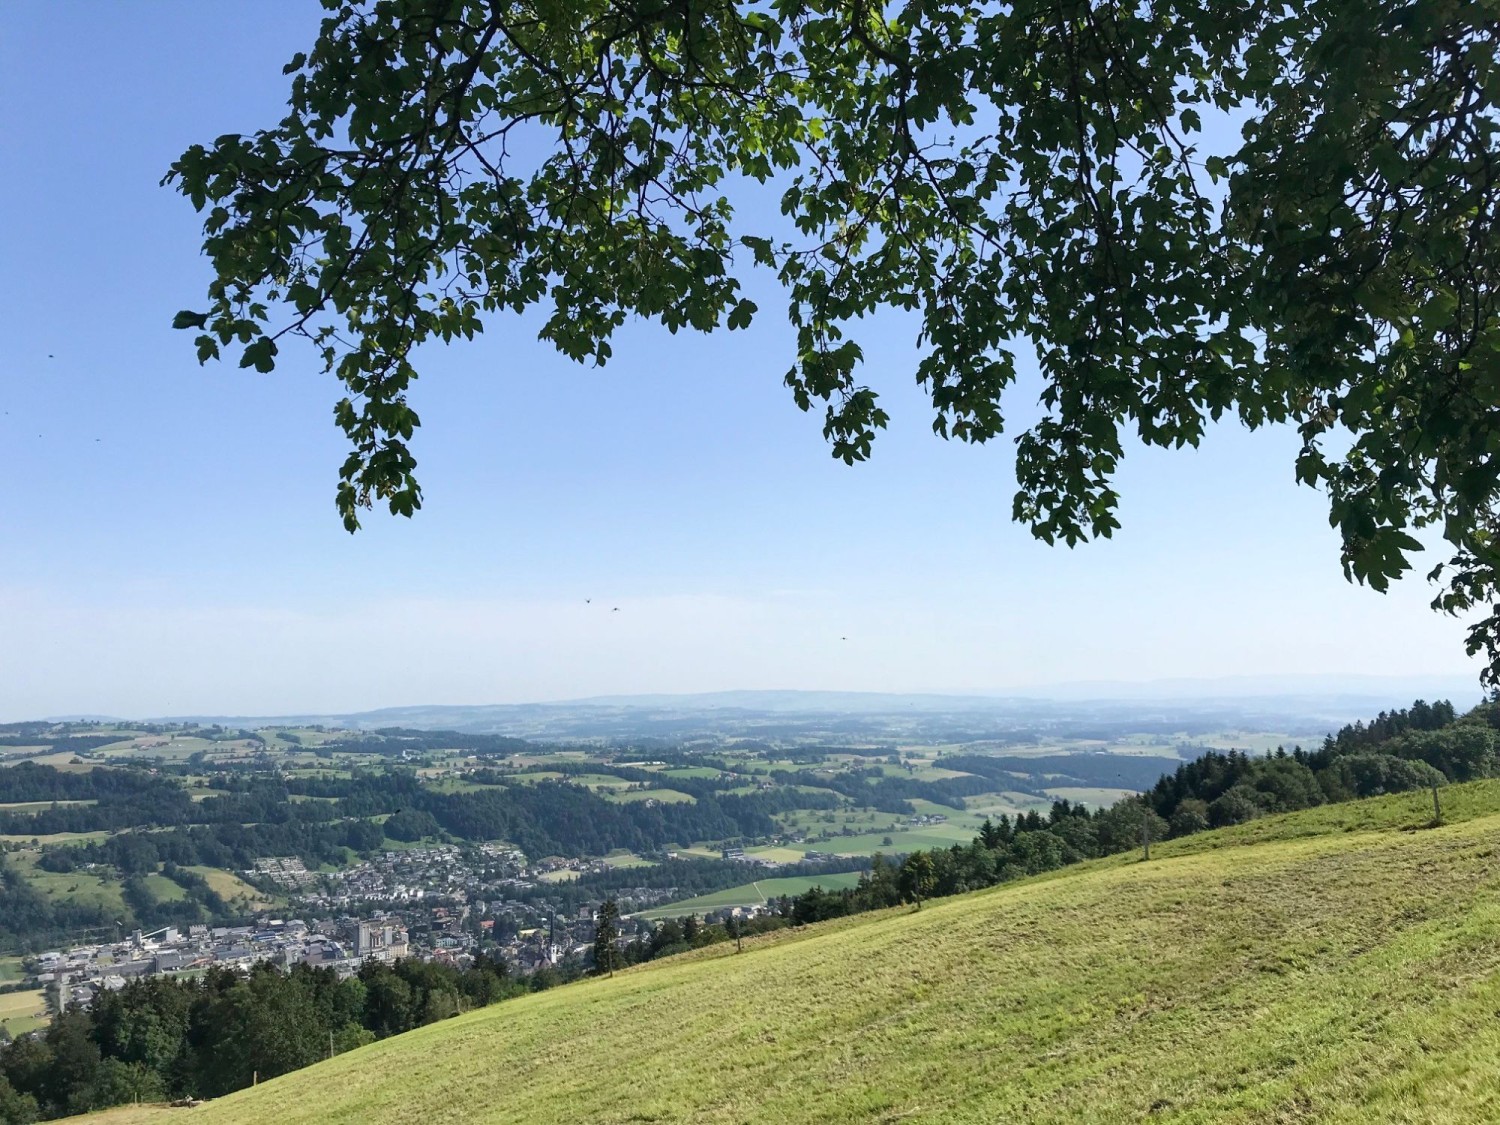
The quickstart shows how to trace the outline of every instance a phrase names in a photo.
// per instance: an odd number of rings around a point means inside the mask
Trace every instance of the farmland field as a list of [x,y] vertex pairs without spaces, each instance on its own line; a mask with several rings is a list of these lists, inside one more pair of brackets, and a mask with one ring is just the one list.
[[630,868],[649,867],[657,865],[652,861],[645,859],[632,853],[623,853],[621,854],[614,854],[604,857],[606,863],[615,868]]
[[905,853],[925,849],[950,847],[954,844],[967,845],[975,836],[975,828],[952,823],[929,825],[900,831],[843,837],[837,836],[814,845],[816,850],[839,855],[859,856],[863,855]]
[[45,993],[40,989],[20,992],[0,993],[0,1021],[13,1037],[45,1025],[49,1020],[46,1009]]
[[845,872],[814,876],[771,877],[655,909],[641,912],[636,916],[651,919],[677,917],[734,906],[759,905],[772,898],[801,894],[816,885],[828,890],[842,889],[858,884],[860,872]]
[[795,863],[803,861],[807,847],[799,847],[758,846],[745,849],[747,855],[755,856],[776,863]]
[[1049,795],[1077,803],[1081,802],[1092,807],[1107,807],[1124,798],[1134,796],[1136,791],[1126,789],[1089,787],[1055,787],[1045,790]]
[[7,857],[13,869],[18,873],[36,890],[50,900],[73,902],[82,905],[98,905],[115,914],[122,914],[125,908],[119,884],[112,880],[81,870],[65,873],[49,872],[36,867],[37,852],[24,851],[11,854]]
[[26,761],[39,765],[50,765],[64,772],[88,772],[95,768],[95,764],[85,761],[74,765],[73,759],[77,756],[71,751],[61,751],[28,758],[8,757],[0,758],[0,766],[11,765]]
[[147,888],[155,899],[159,901],[179,901],[187,898],[186,891],[174,881],[166,876],[158,873],[144,875],[143,881]]
[[110,834],[104,831],[45,834],[31,835],[0,835],[0,842],[26,844],[34,840],[42,845],[57,844],[92,843],[107,839]]
[[967,811],[982,818],[996,818],[1001,815],[1014,816],[1034,808],[1045,810],[1049,802],[1045,799],[1029,794],[1016,791],[981,794],[966,798],[965,803]]
[[648,790],[606,791],[601,794],[605,799],[617,803],[624,803],[649,800],[654,800],[664,803],[693,803],[696,799],[688,794],[673,789],[650,789]]
[[270,905],[274,902],[238,875],[220,868],[200,866],[193,866],[186,869],[202,876],[212,890],[228,901],[233,901],[242,899],[253,904]]

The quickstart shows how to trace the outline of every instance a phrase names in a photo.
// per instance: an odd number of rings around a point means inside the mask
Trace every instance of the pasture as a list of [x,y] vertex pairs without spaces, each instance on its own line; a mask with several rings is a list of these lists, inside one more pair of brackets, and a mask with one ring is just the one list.
[[702,913],[726,907],[760,905],[773,898],[800,894],[817,885],[829,891],[855,886],[860,878],[860,872],[845,872],[813,876],[770,877],[654,909],[640,912],[634,916],[651,919],[673,918]]
[[44,991],[38,989],[18,992],[0,993],[0,1023],[14,1037],[44,1026],[50,1021]]

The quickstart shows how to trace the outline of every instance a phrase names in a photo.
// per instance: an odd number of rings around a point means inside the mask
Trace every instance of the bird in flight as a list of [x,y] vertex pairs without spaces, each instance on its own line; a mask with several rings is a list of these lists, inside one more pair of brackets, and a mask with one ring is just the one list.
[[586,598],[585,600],[586,604],[591,604],[591,600],[590,598]]
[[611,612],[619,612],[619,607],[613,607]]

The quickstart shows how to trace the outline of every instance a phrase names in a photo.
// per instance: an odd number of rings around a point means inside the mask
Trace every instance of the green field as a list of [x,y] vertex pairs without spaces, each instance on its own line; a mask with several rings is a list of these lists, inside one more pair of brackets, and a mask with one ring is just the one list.
[[179,901],[187,898],[187,892],[176,882],[164,875],[156,873],[143,876],[143,881],[154,898],[158,901]]
[[[817,851],[840,855],[872,855],[880,851],[887,855],[934,848],[949,848],[955,843],[965,845],[973,841],[977,828],[961,824],[948,823],[926,826],[907,830],[842,837],[838,836],[808,846]],[[891,844],[884,843],[889,837]]]
[[800,846],[794,847],[759,846],[745,849],[747,855],[751,855],[777,863],[797,863],[803,860],[808,849]]
[[46,1007],[44,992],[40,989],[20,992],[0,993],[0,1021],[13,1037],[43,1026],[49,1022]]
[[1080,802],[1095,808],[1110,806],[1120,800],[1134,795],[1136,791],[1116,788],[1076,787],[1055,787],[1045,790],[1049,795],[1077,803]]
[[615,868],[635,868],[656,866],[655,862],[643,858],[633,853],[625,852],[621,853],[615,853],[605,857],[605,862]]
[[68,901],[83,905],[100,905],[113,914],[124,914],[125,908],[119,883],[112,878],[80,870],[66,873],[46,872],[35,865],[40,853],[33,851],[22,851],[8,854],[7,858],[12,868],[40,893],[52,901]]
[[633,783],[612,775],[583,773],[562,775],[571,783],[583,786],[595,791],[621,789],[625,788]]
[[76,764],[72,763],[76,755],[70,751],[61,751],[53,753],[26,758],[11,756],[0,758],[0,766],[16,764],[23,760],[38,765],[50,765],[64,772],[87,772],[95,768],[95,764],[85,761]]
[[1050,804],[1049,800],[1032,795],[1016,791],[981,794],[964,799],[967,810],[981,819],[988,818],[997,818],[1001,815],[1015,816],[1034,808],[1044,812]]
[[693,803],[696,799],[688,794],[672,789],[647,789],[649,790],[607,791],[600,794],[604,799],[617,803],[625,803],[649,800],[654,800],[664,803]]
[[785,832],[812,837],[828,832],[836,833],[847,827],[859,831],[888,830],[905,822],[906,817],[865,807],[848,807],[830,810],[799,809],[780,814],[775,819]]
[[[1150,864],[1124,855],[973,894],[753,939],[740,955],[728,944],[500,1004],[361,1049],[193,1110],[200,1125],[396,1122],[862,1122],[977,1125],[1001,1122],[1335,1123],[1395,1122],[1464,1125],[1500,1117],[1500,866],[1500,782],[1449,789],[1446,826],[1427,830],[1423,794],[1320,809],[1164,844]],[[123,1118],[134,1125],[172,1122],[179,1110]]]
[[255,907],[272,905],[274,901],[266,896],[238,875],[220,868],[192,866],[186,869],[202,876],[212,890],[228,901],[242,900]]
[[786,895],[799,895],[814,886],[822,886],[826,891],[855,886],[861,876],[857,871],[814,876],[772,877],[719,891],[651,910],[641,912],[636,916],[650,919],[673,918],[721,909],[725,907],[759,905],[770,899]]
[[675,850],[679,858],[692,858],[717,859],[721,858],[721,849],[712,848],[702,845],[683,847],[667,850]]
[[478,792],[489,790],[493,791],[497,788],[456,777],[443,777],[429,780],[425,783],[426,787],[436,792],[445,793]]
[[8,957],[0,957],[0,984],[11,983],[21,980],[24,976],[20,957],[10,956]]
[[36,840],[40,845],[56,844],[77,844],[97,842],[108,838],[110,833],[103,831],[67,833],[29,835],[0,835],[0,842],[27,844]]
[[30,813],[42,811],[55,807],[74,806],[89,806],[97,804],[97,800],[68,800],[0,803],[0,811],[11,813]]

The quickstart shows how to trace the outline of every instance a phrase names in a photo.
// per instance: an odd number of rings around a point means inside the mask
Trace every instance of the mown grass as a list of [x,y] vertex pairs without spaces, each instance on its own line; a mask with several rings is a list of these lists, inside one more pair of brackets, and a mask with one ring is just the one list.
[[152,896],[159,902],[181,901],[187,898],[187,893],[183,887],[165,875],[158,873],[144,875],[143,881]]
[[599,793],[604,799],[614,803],[630,803],[653,800],[663,803],[694,803],[696,799],[689,794],[675,790],[662,788],[664,789],[631,790],[627,791],[607,790]]
[[186,869],[203,877],[211,889],[227,901],[242,900],[252,906],[268,906],[277,901],[267,896],[236,874],[225,869],[205,866],[191,866]]
[[66,1125],[86,1122],[90,1125],[159,1125],[165,1115],[169,1121],[179,1119],[182,1114],[181,1108],[173,1111],[171,1107],[161,1104],[125,1105],[83,1116],[56,1120],[55,1125]]
[[[41,852],[28,850],[7,854],[8,864],[37,891],[53,902],[66,901],[82,905],[96,905],[116,916],[126,911],[120,885],[111,868],[99,868],[97,874],[81,869],[66,873],[50,872],[36,866]],[[104,838],[106,834],[100,833],[98,838]]]
[[46,1008],[45,994],[42,989],[17,992],[0,993],[0,1022],[12,1036],[17,1036],[44,1026],[50,1021]]
[[1126,789],[1106,787],[1083,787],[1065,786],[1048,788],[1045,792],[1050,796],[1075,802],[1079,802],[1096,808],[1109,806],[1124,798],[1134,796],[1135,791]]
[[60,844],[83,844],[99,842],[109,838],[110,833],[105,831],[45,834],[0,834],[0,842],[26,845],[35,840],[39,845]]
[[740,955],[726,945],[519,999],[373,1045],[194,1110],[202,1125],[386,1122],[901,1122],[905,1123],[1094,1122],[1424,1122],[1452,1125],[1500,1118],[1500,782],[1448,789],[1445,826],[1427,829],[1421,794],[1311,811],[1160,845],[1149,864],[1125,855],[961,897],[754,939]]
[[615,868],[636,868],[657,866],[655,861],[649,860],[630,852],[617,852],[604,857],[606,863]]
[[846,837],[836,836],[808,844],[810,848],[821,852],[851,856],[867,856],[880,852],[888,855],[937,848],[948,848],[955,844],[966,845],[972,841],[977,831],[977,827],[950,823],[931,825],[891,832],[879,832]]
[[760,905],[773,898],[801,894],[815,886],[820,886],[829,891],[855,886],[861,875],[857,872],[843,872],[814,876],[791,876],[767,878],[707,894],[651,910],[640,912],[637,916],[651,919],[680,917],[735,906]]

